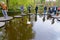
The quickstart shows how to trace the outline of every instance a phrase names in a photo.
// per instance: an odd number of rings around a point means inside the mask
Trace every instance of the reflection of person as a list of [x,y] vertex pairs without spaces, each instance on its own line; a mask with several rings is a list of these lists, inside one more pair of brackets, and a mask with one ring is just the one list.
[[2,1],[0,5],[2,8],[2,12],[5,18],[7,18],[8,17],[7,12],[8,8],[7,10],[7,5],[3,2]]
[[45,15],[43,18],[43,23],[45,20]]

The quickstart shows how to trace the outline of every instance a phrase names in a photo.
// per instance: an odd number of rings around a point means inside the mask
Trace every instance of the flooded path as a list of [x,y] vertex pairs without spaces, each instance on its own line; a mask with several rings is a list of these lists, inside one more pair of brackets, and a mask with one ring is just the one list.
[[[6,28],[5,28],[5,33],[6,33],[5,37],[3,37],[3,40],[60,40],[60,26],[59,26],[60,25],[60,22],[58,21],[56,19],[54,20],[55,21],[54,24],[52,24],[52,19],[49,19],[47,20],[47,18],[45,18],[45,21],[43,20],[43,16],[40,16],[39,15],[37,16],[37,21],[34,20],[34,16],[32,15],[31,17],[33,18],[31,19],[32,24],[27,24],[27,17],[23,17],[24,20],[21,19],[21,18],[19,18],[18,19],[16,18],[11,21],[11,22],[7,22],[7,25],[5,26]],[[34,24],[32,25],[32,24]],[[33,16],[33,17],[32,16]],[[6,26],[7,26],[7,27]]]
[[42,19],[44,18],[42,16],[41,18],[38,14],[38,18],[37,22],[34,23],[33,29],[35,33],[35,38],[32,40],[60,40],[60,25],[59,27],[60,23],[60,21],[59,23],[56,19],[55,21],[55,22],[56,23],[52,24],[51,25],[52,19],[48,20],[46,19],[44,23]]

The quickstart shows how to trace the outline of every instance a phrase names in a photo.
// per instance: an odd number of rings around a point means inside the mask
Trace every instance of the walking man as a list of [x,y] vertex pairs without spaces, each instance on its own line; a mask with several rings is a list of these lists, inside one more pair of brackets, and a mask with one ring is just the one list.
[[44,6],[44,17],[47,11],[47,6]]

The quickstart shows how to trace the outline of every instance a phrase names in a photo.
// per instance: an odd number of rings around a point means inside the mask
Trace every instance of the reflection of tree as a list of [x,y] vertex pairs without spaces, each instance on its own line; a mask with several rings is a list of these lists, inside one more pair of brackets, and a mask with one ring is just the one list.
[[[6,31],[8,35],[7,38],[9,40],[28,40],[33,38],[34,36],[33,32],[32,31],[32,25],[27,25],[26,23],[26,19],[25,17],[24,21],[23,21],[19,19],[15,19],[12,21],[15,21],[11,23],[13,24],[9,25],[9,27],[7,27],[7,31]],[[19,20],[23,22],[21,23],[17,22],[20,21]]]
[[28,25],[25,23],[26,24],[22,25],[23,26],[19,28],[21,28],[20,31],[21,35],[20,36],[20,40],[27,40],[32,39],[34,34],[32,32],[32,25]]

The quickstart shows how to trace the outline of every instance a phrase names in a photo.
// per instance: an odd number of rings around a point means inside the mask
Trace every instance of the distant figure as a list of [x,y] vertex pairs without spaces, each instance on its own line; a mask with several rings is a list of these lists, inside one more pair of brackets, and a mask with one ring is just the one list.
[[53,7],[49,7],[49,11],[48,11],[51,15],[53,12]]
[[58,11],[57,15],[58,17],[60,10],[60,6],[58,7],[57,8],[57,13]]
[[55,7],[54,5],[53,10],[53,11],[56,16],[57,9],[56,5]]
[[35,11],[37,14],[38,10],[38,6],[35,7]]
[[57,6],[57,10],[59,13],[60,9],[60,5],[58,8]]
[[8,11],[7,6],[4,2],[1,2],[0,6],[2,7],[2,12],[4,16],[4,18],[7,18],[8,17],[7,12]]
[[47,6],[44,6],[44,17],[47,11]]
[[35,17],[35,21],[37,21],[37,16],[38,10],[38,6],[36,4],[35,10],[36,14]]
[[24,6],[21,6],[20,9],[21,13],[25,12],[24,11]]
[[30,14],[31,12],[31,6],[27,6],[29,7],[27,9]]

